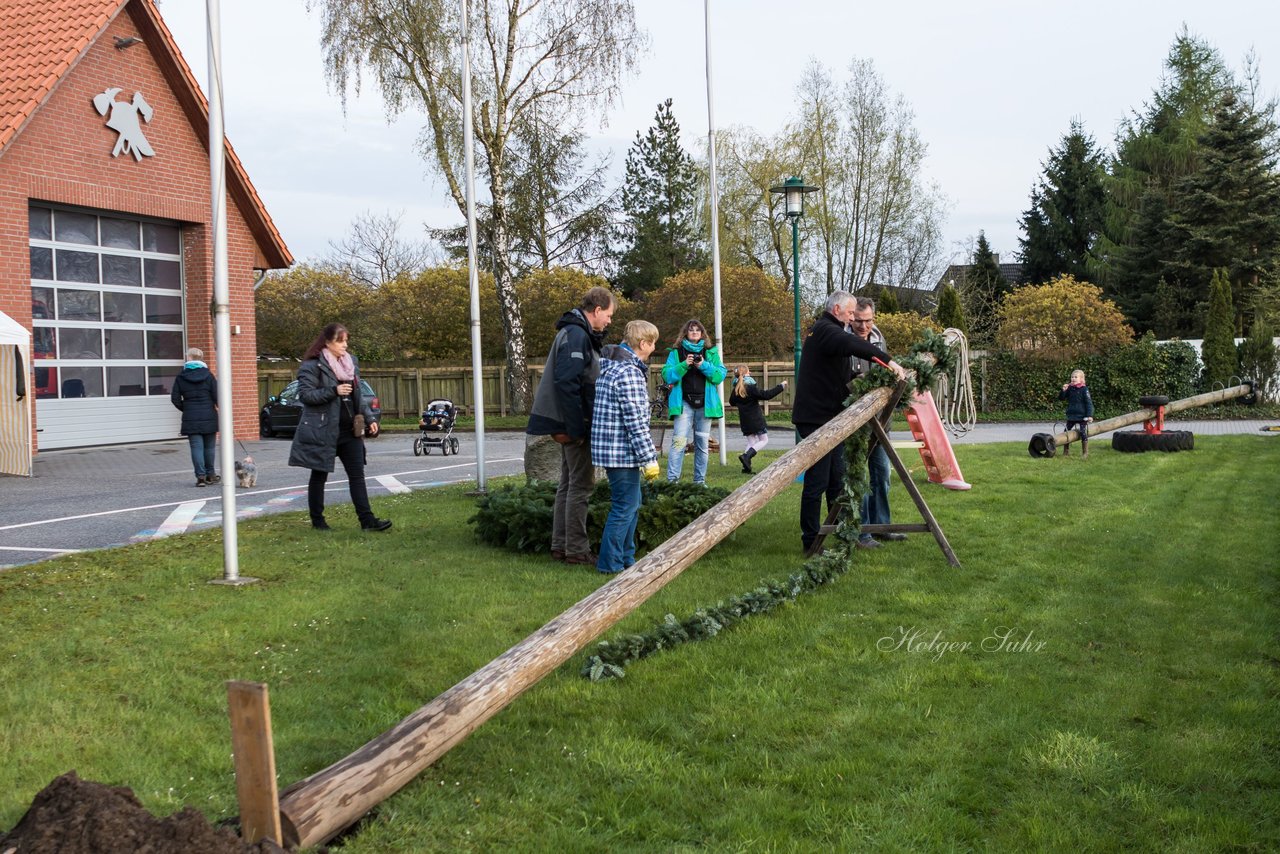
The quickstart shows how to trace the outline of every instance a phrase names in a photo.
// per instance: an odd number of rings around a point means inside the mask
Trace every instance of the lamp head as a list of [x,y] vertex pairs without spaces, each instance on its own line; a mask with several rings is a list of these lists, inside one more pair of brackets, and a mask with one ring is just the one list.
[[769,191],[784,195],[784,206],[786,217],[799,217],[803,215],[804,209],[804,195],[821,190],[819,186],[806,185],[802,178],[793,175],[781,185],[771,187]]

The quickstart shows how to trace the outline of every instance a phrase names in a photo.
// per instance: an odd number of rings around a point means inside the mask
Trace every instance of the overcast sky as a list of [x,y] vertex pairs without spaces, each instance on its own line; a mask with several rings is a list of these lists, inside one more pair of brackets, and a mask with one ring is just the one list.
[[[1213,45],[1235,70],[1252,47],[1260,59],[1264,93],[1280,92],[1280,3],[1275,0],[1078,0],[1068,6],[1019,0],[974,0],[970,2],[861,3],[848,0],[710,0],[715,122],[720,129],[739,124],[772,134],[791,116],[795,85],[809,59],[817,58],[842,79],[852,58],[871,59],[893,92],[903,94],[916,113],[916,127],[929,148],[926,170],[950,201],[945,227],[947,251],[961,257],[981,228],[1005,260],[1016,260],[1019,219],[1049,151],[1078,117],[1101,145],[1110,148],[1119,120],[1149,99],[1163,72],[1163,61],[1182,24]],[[347,113],[324,82],[317,17],[302,0],[221,0],[226,132],[297,260],[317,259],[363,211],[403,213],[405,230],[461,224],[456,209],[413,148],[422,119],[408,115],[388,125],[379,97],[372,91],[349,101]],[[625,84],[620,102],[587,132],[601,148],[612,150],[619,173],[634,134],[650,126],[657,103],[670,97],[690,151],[705,156],[708,121],[703,0],[635,0],[639,24],[651,37],[651,49]],[[161,0],[159,8],[203,87],[208,88],[205,3],[198,0]]]

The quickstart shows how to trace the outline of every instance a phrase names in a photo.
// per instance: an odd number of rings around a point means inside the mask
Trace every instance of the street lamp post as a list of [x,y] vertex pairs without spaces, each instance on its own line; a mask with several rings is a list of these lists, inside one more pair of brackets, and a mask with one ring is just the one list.
[[818,186],[806,185],[802,178],[793,175],[781,185],[771,187],[770,192],[783,195],[785,215],[790,219],[792,228],[793,258],[793,268],[792,272],[794,307],[794,352],[793,369],[797,380],[801,351],[801,331],[800,308],[801,281],[799,259],[799,220],[804,214],[804,195],[821,190]]

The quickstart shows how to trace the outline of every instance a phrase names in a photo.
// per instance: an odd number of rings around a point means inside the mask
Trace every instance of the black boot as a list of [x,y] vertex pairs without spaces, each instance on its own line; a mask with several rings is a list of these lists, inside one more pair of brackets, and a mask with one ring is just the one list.
[[742,465],[742,472],[748,474],[752,474],[753,472],[751,464],[752,458],[756,455],[757,451],[754,449],[749,449],[743,454],[739,458]]

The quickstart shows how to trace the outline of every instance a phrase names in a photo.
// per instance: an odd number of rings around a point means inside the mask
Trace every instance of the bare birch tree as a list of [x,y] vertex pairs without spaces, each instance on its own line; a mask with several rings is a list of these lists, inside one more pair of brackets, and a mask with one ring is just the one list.
[[[543,105],[546,113],[581,121],[588,110],[608,105],[645,44],[630,0],[475,0],[471,17],[474,110],[473,133],[488,186],[493,270],[506,339],[509,387],[515,406],[525,408],[531,395],[522,311],[513,281],[509,241],[509,181],[506,152],[518,128]],[[458,3],[444,0],[309,0],[309,8],[320,9],[327,77],[344,99],[349,90],[358,92],[364,73],[376,81],[390,115],[422,110],[427,120],[420,138],[423,154],[443,178],[460,212],[465,212],[461,116],[461,19]]]

